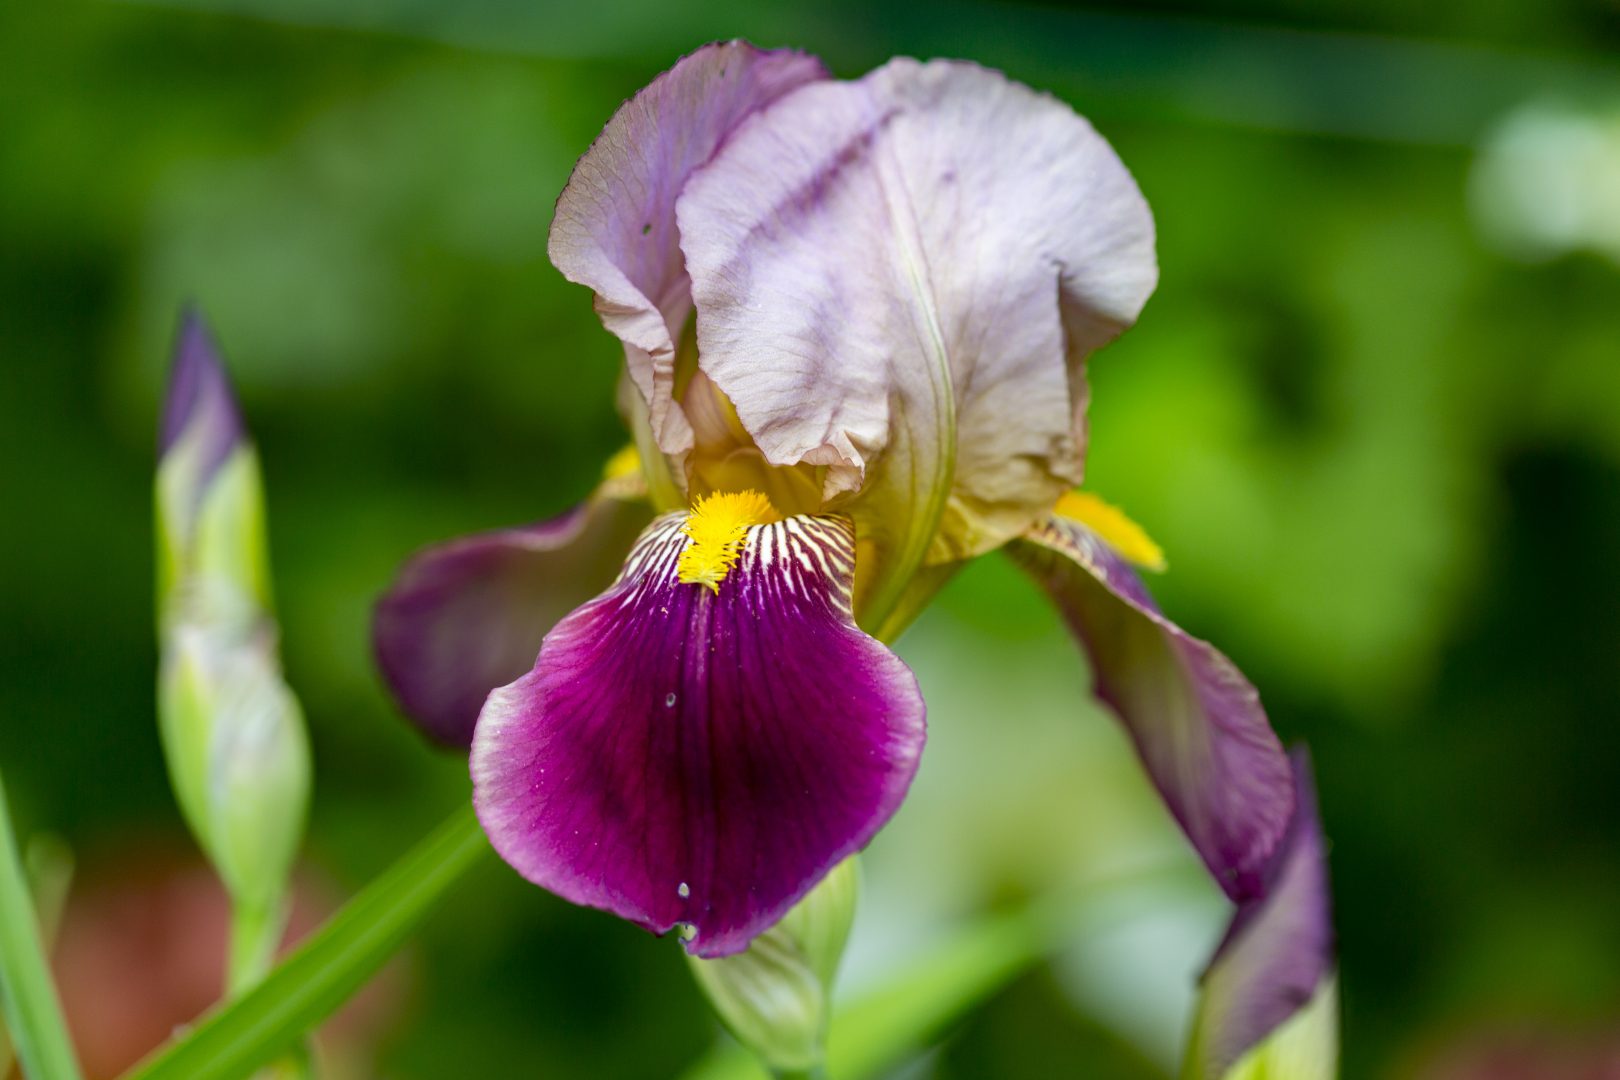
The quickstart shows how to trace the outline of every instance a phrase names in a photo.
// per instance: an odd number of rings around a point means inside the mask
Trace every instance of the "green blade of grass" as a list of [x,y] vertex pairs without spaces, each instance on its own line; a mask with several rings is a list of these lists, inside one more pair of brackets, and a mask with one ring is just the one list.
[[79,1073],[41,941],[40,928],[11,827],[3,783],[0,783],[0,999],[13,1048],[25,1074],[34,1080],[77,1080]]
[[355,897],[251,991],[209,1013],[184,1038],[166,1045],[126,1074],[127,1080],[237,1080],[294,1047],[301,1037],[334,1012],[381,968],[457,882],[492,852],[469,806],[461,809]]

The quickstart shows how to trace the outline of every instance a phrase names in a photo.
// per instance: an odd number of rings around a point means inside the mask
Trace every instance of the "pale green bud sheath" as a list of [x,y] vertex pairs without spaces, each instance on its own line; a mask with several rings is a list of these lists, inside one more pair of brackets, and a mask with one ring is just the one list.
[[233,993],[253,984],[267,969],[284,925],[287,880],[302,834],[310,783],[309,749],[301,710],[281,675],[268,569],[259,465],[208,330],[190,314],[182,326],[163,418],[156,488],[158,573],[157,608],[161,653],[158,699],[161,736],[172,783],[186,820],[231,894],[233,917],[229,983]]
[[824,1056],[834,981],[852,925],[858,888],[858,861],[853,857],[842,862],[777,924],[754,939],[742,954],[709,960],[688,956],[697,982],[726,1028],[777,1077],[819,1077]]

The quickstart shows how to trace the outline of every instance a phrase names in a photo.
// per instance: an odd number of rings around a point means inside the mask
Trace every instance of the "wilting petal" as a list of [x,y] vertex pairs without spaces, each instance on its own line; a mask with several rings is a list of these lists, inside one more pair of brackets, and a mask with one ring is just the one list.
[[1050,517],[1009,547],[1009,553],[1047,589],[1092,661],[1097,695],[1112,707],[1124,723],[1159,791],[1221,887],[1236,901],[1254,895],[1262,883],[1262,872],[1287,828],[1294,807],[1293,786],[1288,761],[1262,709],[1257,692],[1230,660],[1208,643],[1192,637],[1164,618],[1129,564],[1085,526],[1061,517]]
[[545,634],[567,613],[611,583],[624,555],[651,515],[645,504],[600,496],[557,518],[525,527],[492,531],[425,548],[408,561],[373,613],[373,645],[381,671],[406,713],[434,740],[450,746],[469,747],[480,709],[491,690],[516,678],[532,666]]
[[855,627],[849,606],[855,546],[847,517],[797,517],[748,529],[743,555],[715,591],[677,578],[684,514],[659,518],[642,536],[614,587],[564,619],[546,638],[533,672],[491,694],[478,723],[471,758],[475,805],[496,850],[525,877],[573,902],[606,909],[662,934],[680,922],[692,926],[691,952],[708,957],[733,954],[777,920],[837,863],[866,844],[898,807],[915,771],[924,738],[924,707],[913,675],[893,653]]
[[[596,291],[596,309],[605,326],[624,342],[630,376],[645,400],[650,429],[663,452],[679,455],[691,447],[691,429],[673,400],[677,344],[692,308],[690,288],[676,232],[675,201],[691,172],[706,162],[739,121],[787,91],[825,74],[818,60],[793,51],[762,51],[742,41],[710,44],[685,57],[622,106],[577,165],[557,204],[548,250],[552,261],[565,276]],[[656,465],[657,459],[643,445],[642,456]]]
[[923,557],[942,562],[990,550],[1028,527],[1079,477],[1083,450],[1084,357],[1132,323],[1156,282],[1152,218],[1134,182],[1105,141],[1067,106],[982,68],[962,63],[896,60],[854,83],[820,82],[801,87],[744,122],[684,191],[676,209],[698,318],[699,365],[727,395],[768,461],[826,465],[826,495],[863,489],[849,510],[881,561],[870,601],[863,584],[863,622],[880,619]]
[[1199,1080],[1218,1080],[1257,1047],[1288,1068],[1256,1069],[1255,1076],[1330,1077],[1336,1073],[1337,1022],[1332,977],[1334,946],[1325,848],[1306,754],[1295,752],[1296,811],[1286,836],[1265,875],[1263,895],[1241,904],[1203,980],[1203,990],[1189,1052],[1188,1075]]

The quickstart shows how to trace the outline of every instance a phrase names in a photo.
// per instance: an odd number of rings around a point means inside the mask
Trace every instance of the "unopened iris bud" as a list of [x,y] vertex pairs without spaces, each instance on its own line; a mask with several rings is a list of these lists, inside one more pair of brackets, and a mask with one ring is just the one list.
[[858,867],[853,857],[838,866],[776,925],[757,936],[741,954],[711,960],[689,957],[697,980],[725,1027],[771,1070],[811,1070],[822,1062],[831,1010],[832,985],[851,929],[858,887]]
[[276,912],[302,831],[310,780],[309,751],[301,710],[281,677],[267,563],[259,466],[210,335],[197,316],[185,318],[171,376],[161,436],[157,481],[158,619],[162,650],[158,699],[161,730],[171,781],[188,823],[240,908],[262,913],[268,939],[280,928]]

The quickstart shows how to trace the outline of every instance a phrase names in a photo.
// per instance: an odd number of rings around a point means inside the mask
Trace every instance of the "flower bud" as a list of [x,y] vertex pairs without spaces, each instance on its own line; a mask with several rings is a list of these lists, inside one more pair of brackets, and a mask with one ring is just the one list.
[[158,546],[158,618],[161,648],[158,701],[161,732],[172,783],[189,825],[238,904],[265,912],[277,906],[302,832],[310,778],[309,750],[300,708],[281,676],[267,565],[259,466],[212,342],[201,321],[190,315],[183,326],[165,410],[156,487]]
[[852,924],[858,885],[858,866],[853,856],[839,865],[777,924],[759,936],[741,954],[710,960],[688,957],[696,978],[725,1027],[768,1068],[775,1070],[807,1070],[822,1062],[831,1010],[831,990]]

